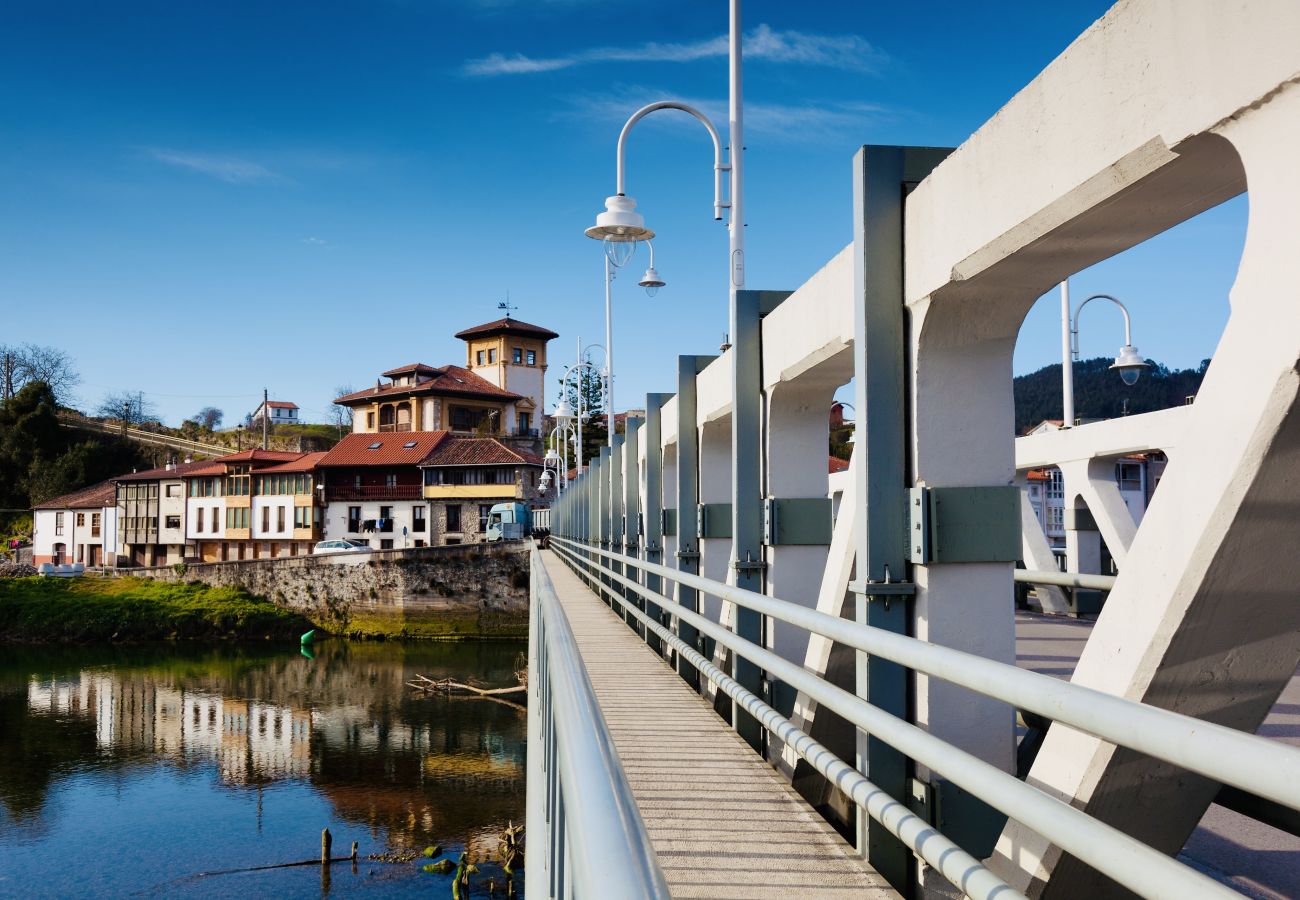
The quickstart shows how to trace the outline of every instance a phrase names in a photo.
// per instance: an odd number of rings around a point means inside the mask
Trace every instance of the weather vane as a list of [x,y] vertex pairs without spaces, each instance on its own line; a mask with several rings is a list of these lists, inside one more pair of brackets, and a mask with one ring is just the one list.
[[519,307],[510,304],[509,291],[507,291],[507,295],[505,300],[501,301],[496,305],[499,310],[504,310],[507,318],[511,318],[511,313]]

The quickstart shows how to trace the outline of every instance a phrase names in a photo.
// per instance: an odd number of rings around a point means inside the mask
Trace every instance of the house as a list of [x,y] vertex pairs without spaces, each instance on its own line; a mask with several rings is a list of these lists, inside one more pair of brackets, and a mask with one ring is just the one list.
[[547,342],[558,335],[549,330],[508,318],[462,331],[457,336],[466,341],[467,366],[411,364],[384,371],[373,387],[337,398],[334,402],[351,409],[354,433],[420,432],[446,431],[523,439],[535,442],[539,438],[543,408]]
[[513,449],[496,440],[452,436],[440,442],[421,464],[424,498],[430,502],[431,542],[435,545],[474,543],[485,539],[488,514],[494,504],[514,500],[533,505],[540,497],[538,486],[544,463],[540,457]]
[[33,510],[33,561],[34,565],[76,563],[88,566],[106,566],[114,554],[116,543],[116,489],[113,481],[109,480],[38,504]]
[[[1051,546],[1057,549],[1064,549],[1066,541],[1065,517],[1066,501],[1066,485],[1061,471],[1057,466],[1028,470],[1024,489],[1035,514]],[[1167,464],[1167,457],[1158,450],[1119,457],[1114,462],[1114,478],[1121,497],[1124,501],[1135,524],[1140,524]]]
[[250,425],[260,426],[263,418],[266,417],[269,425],[286,425],[299,423],[299,407],[292,402],[272,400],[268,400],[260,404],[250,417]]
[[[270,512],[301,504],[309,509],[314,503],[314,483],[296,478],[311,471],[292,470],[294,480],[282,499],[271,501],[260,494],[260,489],[277,490],[286,486],[283,481],[265,482],[262,477],[265,472],[300,462],[305,457],[318,457],[324,455],[264,450],[257,448],[223,456],[188,470],[183,476],[186,484],[184,524],[185,558],[212,562],[296,555],[309,552],[320,533],[316,514],[308,513],[308,520],[313,523],[303,528],[279,527],[281,512]],[[299,500],[299,487],[305,484],[303,500]],[[301,521],[301,513],[288,513],[299,518],[285,521]],[[261,527],[264,516],[267,527]]]
[[550,340],[558,338],[558,334],[546,328],[507,317],[462,330],[454,336],[466,342],[466,365],[471,372],[499,388],[510,391],[521,398],[515,404],[514,421],[505,429],[506,433],[534,437],[540,432],[545,406],[545,382],[547,367],[547,347]]
[[327,538],[345,538],[370,544],[375,550],[477,542],[485,536],[487,511],[496,503],[514,499],[524,502],[536,501],[543,460],[492,438],[463,436],[445,430],[388,434],[356,433],[347,436],[316,463],[323,481],[325,502],[324,533]]
[[187,462],[120,476],[115,479],[117,533],[115,558],[110,564],[121,566],[148,566],[171,565],[183,562],[186,557],[186,474],[207,465],[207,461]]

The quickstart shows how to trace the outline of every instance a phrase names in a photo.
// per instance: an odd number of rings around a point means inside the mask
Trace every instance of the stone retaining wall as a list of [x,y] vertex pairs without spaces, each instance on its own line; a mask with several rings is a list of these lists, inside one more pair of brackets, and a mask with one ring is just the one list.
[[527,637],[529,542],[497,543],[252,560],[140,569],[108,570],[114,577],[140,577],[176,583],[199,582],[215,586],[238,586],[250,593],[299,612],[330,633],[370,636],[456,639],[485,637],[518,638]]

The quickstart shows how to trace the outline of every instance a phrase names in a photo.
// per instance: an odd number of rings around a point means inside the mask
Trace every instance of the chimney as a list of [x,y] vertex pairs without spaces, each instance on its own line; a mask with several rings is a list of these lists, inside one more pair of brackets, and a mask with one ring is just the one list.
[[375,393],[379,393],[381,388],[381,379],[377,377],[375,389]]

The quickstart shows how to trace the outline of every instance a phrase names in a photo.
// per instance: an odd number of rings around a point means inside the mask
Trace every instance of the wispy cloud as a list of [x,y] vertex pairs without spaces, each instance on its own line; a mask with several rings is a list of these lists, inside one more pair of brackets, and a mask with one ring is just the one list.
[[312,246],[328,246],[328,241],[322,238],[311,236],[301,238],[301,243]]
[[233,156],[183,151],[164,148],[147,148],[146,153],[155,160],[169,166],[198,173],[232,184],[252,184],[281,183],[288,181],[285,177],[261,164],[247,159]]
[[[747,103],[745,107],[745,127],[749,133],[785,143],[804,143],[825,140],[851,133],[861,135],[868,127],[896,116],[896,111],[882,105],[861,101],[831,101],[801,104]],[[642,87],[623,87],[602,95],[585,94],[567,98],[568,109],[560,115],[565,119],[615,123],[624,122],[630,113],[646,103],[672,95],[666,92]],[[726,122],[728,112],[726,100],[677,97],[681,101],[697,108],[715,122]],[[644,122],[667,127],[699,128],[687,115],[653,115]]]
[[[465,63],[462,72],[473,77],[532,74],[608,62],[657,62],[682,63],[727,56],[728,40],[725,35],[695,42],[679,43],[650,42],[635,46],[593,48],[555,57],[532,57],[521,54],[494,53]],[[827,67],[869,73],[877,70],[888,60],[886,55],[859,35],[828,35],[776,30],[763,23],[745,37],[743,47],[746,58],[782,63]]]

